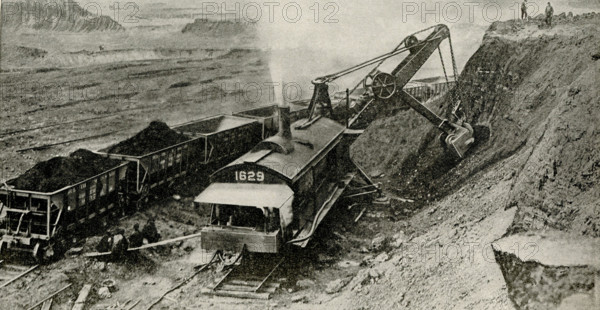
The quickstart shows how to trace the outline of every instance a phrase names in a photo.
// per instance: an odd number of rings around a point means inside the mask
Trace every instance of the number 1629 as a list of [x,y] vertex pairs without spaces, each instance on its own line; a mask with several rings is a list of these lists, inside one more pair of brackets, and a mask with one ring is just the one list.
[[235,177],[236,181],[258,182],[263,182],[264,180],[264,172],[258,171],[259,172],[251,171],[236,171],[235,173]]

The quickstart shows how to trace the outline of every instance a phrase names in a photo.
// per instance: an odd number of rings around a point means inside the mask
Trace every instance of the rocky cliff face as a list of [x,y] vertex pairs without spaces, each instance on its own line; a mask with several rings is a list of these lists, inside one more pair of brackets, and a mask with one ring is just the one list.
[[75,2],[45,1],[11,1],[2,3],[2,27],[7,30],[26,29],[39,29],[56,31],[79,32],[102,31],[122,31],[124,27],[109,17],[92,13],[84,9]]

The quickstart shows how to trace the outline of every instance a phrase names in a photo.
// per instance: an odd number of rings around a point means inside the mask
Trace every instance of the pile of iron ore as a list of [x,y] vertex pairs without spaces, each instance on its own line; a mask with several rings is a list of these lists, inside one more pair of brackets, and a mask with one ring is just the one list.
[[139,156],[157,151],[182,142],[189,140],[187,136],[181,134],[173,130],[163,122],[157,121],[152,121],[149,126],[134,136],[115,145],[114,145],[103,151],[113,154],[119,154],[135,156]]
[[17,189],[41,192],[52,192],[62,188],[82,181],[89,178],[107,171],[119,165],[122,161],[110,159],[83,149],[79,149],[66,157],[55,157],[49,160],[38,163],[33,167],[18,177],[7,182],[9,185],[13,186]]

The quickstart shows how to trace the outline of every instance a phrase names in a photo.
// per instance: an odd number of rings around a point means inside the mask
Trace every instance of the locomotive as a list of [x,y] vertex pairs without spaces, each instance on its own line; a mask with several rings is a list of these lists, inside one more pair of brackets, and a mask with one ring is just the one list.
[[286,242],[304,247],[318,226],[356,174],[349,156],[349,147],[355,135],[345,135],[346,127],[328,118],[318,117],[307,127],[299,126],[306,120],[299,120],[291,126],[289,116],[289,107],[279,107],[280,120],[279,133],[260,142],[250,151],[226,166],[216,171],[211,177],[211,183],[194,201],[198,208],[208,208],[210,212],[209,225],[201,230],[202,247],[207,250],[223,249],[228,250],[240,250],[244,245],[249,252],[268,253],[278,253]]

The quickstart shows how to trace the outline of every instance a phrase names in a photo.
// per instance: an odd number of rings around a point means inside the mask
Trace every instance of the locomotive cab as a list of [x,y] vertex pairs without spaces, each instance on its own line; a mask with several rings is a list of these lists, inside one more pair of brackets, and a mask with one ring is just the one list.
[[282,243],[283,235],[291,218],[293,194],[290,188],[283,184],[272,184],[268,186],[256,184],[240,183],[213,183],[194,200],[197,206],[205,210],[210,210],[209,225],[202,230],[202,247],[207,250],[228,250],[235,251],[239,250],[245,245],[250,252],[276,253]]

